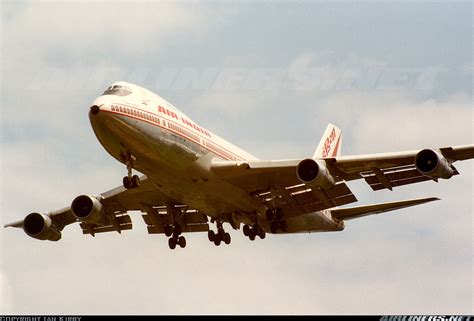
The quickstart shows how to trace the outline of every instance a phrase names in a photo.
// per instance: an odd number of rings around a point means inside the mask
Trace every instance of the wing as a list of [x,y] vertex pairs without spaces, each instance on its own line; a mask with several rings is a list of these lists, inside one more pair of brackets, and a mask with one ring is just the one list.
[[423,204],[428,202],[440,200],[439,198],[431,197],[429,198],[416,199],[401,201],[384,203],[361,206],[349,208],[337,209],[331,210],[331,214],[333,218],[340,220],[349,220],[358,218],[370,215],[378,214],[390,211],[418,205]]
[[[221,178],[248,191],[269,205],[279,202],[293,211],[297,215],[351,203],[358,201],[344,182],[363,178],[375,191],[386,188],[391,190],[395,187],[440,178],[447,178],[459,174],[452,164],[456,161],[474,158],[474,145],[425,150],[355,156],[346,156],[304,160],[250,161],[246,162],[214,161],[211,165],[212,171]],[[326,177],[331,184],[323,184],[324,180],[304,183],[298,177],[297,173],[301,168],[303,161],[308,161],[316,166],[316,173],[325,173]],[[426,171],[421,172],[420,166]]]
[[[374,191],[383,189],[387,189],[391,190],[395,187],[430,180],[436,181],[440,178],[448,178],[459,173],[452,164],[456,161],[470,159],[474,158],[474,145],[465,146],[449,147],[435,149],[427,149],[419,151],[410,151],[406,152],[378,154],[355,156],[348,156],[326,159],[330,171],[339,178],[346,181],[363,178],[370,186]],[[423,162],[431,162],[434,168],[423,172]]]
[[212,162],[210,167],[213,172],[226,181],[245,190],[259,199],[270,208],[281,207],[284,211],[287,218],[315,212],[321,210],[356,202],[356,198],[346,184],[342,181],[336,183],[335,185],[328,188],[322,188],[315,186],[310,186],[301,182],[296,175],[296,169],[301,160],[252,161],[247,162],[219,161]]
[[154,182],[146,176],[142,176],[140,186],[132,189],[125,189],[122,185],[97,196],[82,196],[94,199],[100,203],[100,212],[96,219],[90,219],[78,220],[71,210],[70,206],[48,213],[31,213],[37,217],[42,217],[50,228],[50,230],[44,229],[38,234],[30,234],[24,226],[28,216],[24,220],[7,224],[3,227],[24,228],[29,235],[38,239],[59,240],[61,233],[65,226],[79,221],[83,234],[89,234],[93,236],[98,233],[128,230],[132,229],[132,222],[127,211],[141,211],[149,233],[164,233],[164,224],[171,219],[169,214],[173,213],[174,219],[182,224],[183,232],[208,231],[207,216],[197,211],[175,201],[159,191]]

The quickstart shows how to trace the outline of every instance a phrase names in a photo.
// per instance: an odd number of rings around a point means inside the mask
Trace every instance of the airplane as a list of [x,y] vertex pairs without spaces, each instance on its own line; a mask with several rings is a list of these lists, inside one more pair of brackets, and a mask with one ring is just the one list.
[[[149,234],[165,234],[170,249],[186,247],[186,239],[183,234],[191,232],[207,232],[208,239],[217,246],[231,243],[230,234],[223,229],[225,222],[238,231],[242,226],[243,234],[253,241],[258,237],[264,239],[267,233],[283,234],[345,230],[345,221],[440,200],[435,197],[430,197],[344,208],[340,207],[358,201],[345,182],[362,179],[375,191],[426,181],[436,181],[458,175],[454,162],[474,158],[474,145],[425,149],[412,151],[352,156],[341,156],[342,130],[329,123],[312,157],[303,159],[260,160],[199,125],[160,96],[140,86],[121,81],[112,84],[93,103],[88,112],[93,131],[103,148],[113,157],[126,166],[127,172],[122,181],[122,185],[98,195],[80,194],[67,207],[49,212],[32,212],[22,220],[8,224],[3,227],[22,228],[27,235],[38,240],[59,241],[64,227],[78,222],[83,234],[95,235],[106,232],[120,232],[133,229],[129,211],[140,211]],[[216,230],[211,229],[211,224],[215,224]]]

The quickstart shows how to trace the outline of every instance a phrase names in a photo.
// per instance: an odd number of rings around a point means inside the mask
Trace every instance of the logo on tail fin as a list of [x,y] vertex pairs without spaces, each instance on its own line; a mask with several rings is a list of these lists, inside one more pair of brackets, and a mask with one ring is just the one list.
[[333,124],[329,124],[327,127],[325,132],[312,158],[319,158],[334,157],[340,155],[341,146],[342,134],[341,130]]

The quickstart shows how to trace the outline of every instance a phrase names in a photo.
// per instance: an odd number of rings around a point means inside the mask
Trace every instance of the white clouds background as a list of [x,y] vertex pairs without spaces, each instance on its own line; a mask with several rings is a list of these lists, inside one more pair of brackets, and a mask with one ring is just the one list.
[[[334,122],[343,129],[345,154],[369,153],[473,143],[472,76],[472,30],[469,4],[361,4],[312,2],[293,4],[171,2],[123,3],[14,3],[2,3],[1,180],[1,224],[17,220],[32,211],[61,208],[81,193],[98,193],[118,185],[125,169],[105,153],[95,138],[86,117],[89,104],[107,84],[119,79],[129,80],[159,93],[200,123],[262,158],[304,157],[312,153],[328,121]],[[387,214],[349,222],[344,233],[274,236],[252,243],[236,231],[230,246],[214,247],[203,234],[189,236],[186,250],[169,251],[164,236],[148,235],[138,212],[132,216],[136,228],[121,235],[113,234],[84,237],[77,226],[67,227],[60,243],[35,241],[18,230],[2,230],[0,249],[0,309],[1,313],[118,314],[230,314],[234,313],[299,314],[473,314],[473,272],[472,267],[473,161],[456,164],[462,174],[448,181],[402,187],[393,192],[372,192],[362,181],[349,184],[362,204],[434,195],[443,201]],[[430,74],[429,87],[412,86],[414,79]],[[210,70],[216,70],[216,78],[201,76]],[[383,86],[374,82],[376,77],[386,77]]]

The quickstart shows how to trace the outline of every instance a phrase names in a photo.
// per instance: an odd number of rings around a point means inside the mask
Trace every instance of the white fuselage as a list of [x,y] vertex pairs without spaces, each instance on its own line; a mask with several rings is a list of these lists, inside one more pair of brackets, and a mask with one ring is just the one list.
[[[254,156],[237,147],[197,124],[161,97],[143,88],[127,83],[122,83],[133,89],[132,93],[123,96],[110,94],[98,97],[93,104],[100,107],[99,114],[89,114],[93,129],[98,139],[107,152],[119,161],[125,163],[124,155],[129,153],[135,156],[134,169],[144,174],[155,183],[158,189],[178,203],[183,203],[212,217],[225,214],[232,216],[233,222],[250,224],[255,216],[263,227],[268,231],[268,224],[264,218],[266,207],[259,200],[243,190],[215,176],[205,167],[209,162],[203,161],[213,158],[219,158],[225,160],[258,160]],[[340,224],[332,220],[327,210],[293,218],[288,221],[288,232],[333,231],[342,229]]]

